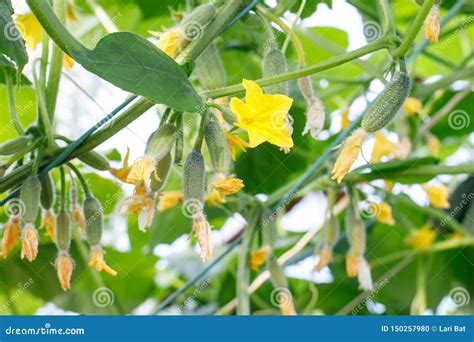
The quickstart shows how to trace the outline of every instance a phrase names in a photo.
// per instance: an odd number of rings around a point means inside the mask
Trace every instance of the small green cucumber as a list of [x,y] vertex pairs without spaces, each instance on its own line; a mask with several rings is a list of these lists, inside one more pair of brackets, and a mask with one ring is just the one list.
[[[280,74],[286,73],[288,69],[286,59],[282,52],[278,49],[270,49],[265,55],[263,61],[263,78],[266,78],[279,75]],[[277,84],[271,85],[264,87],[265,92],[269,94],[277,94],[288,95],[288,82],[282,82]]]
[[395,116],[404,103],[410,92],[411,86],[411,82],[409,76],[403,72],[396,72],[387,86],[377,97],[364,115],[361,126],[368,132],[374,132],[386,126]]
[[37,216],[39,208],[40,197],[41,189],[41,183],[37,175],[31,175],[26,178],[21,187],[20,196],[20,200],[24,207],[24,211],[23,218],[26,223],[33,223]]
[[218,173],[222,173],[226,174],[229,168],[230,168],[231,158],[229,146],[226,138],[219,123],[211,119],[207,124],[205,130],[205,141],[208,148],[209,153],[211,161],[214,171]]
[[58,249],[63,250],[68,250],[70,246],[71,240],[71,221],[69,213],[62,209],[58,213],[56,220],[56,226],[55,239]]
[[93,168],[97,170],[104,171],[110,170],[110,163],[105,157],[98,153],[94,151],[90,151],[85,153],[78,157],[81,161]]
[[48,174],[42,177],[41,182],[41,188],[40,201],[42,208],[47,209],[51,209],[54,203],[55,197],[55,191],[53,181],[51,176],[49,172]]
[[103,220],[102,207],[97,199],[93,195],[85,198],[83,205],[86,228],[86,238],[88,242],[91,246],[100,244],[102,234],[103,226]]
[[204,202],[205,188],[205,169],[204,160],[202,154],[195,150],[192,150],[188,155],[185,161],[183,169],[183,190],[184,200],[198,200],[201,204]]
[[8,141],[2,144],[0,144],[0,155],[11,155],[20,151],[21,151],[29,145],[31,141],[31,138],[27,136],[21,136],[16,138],[15,138]]
[[175,125],[166,123],[159,127],[149,138],[145,150],[145,154],[154,158],[156,162],[159,162],[164,156],[170,152],[174,144],[176,138],[177,130]]

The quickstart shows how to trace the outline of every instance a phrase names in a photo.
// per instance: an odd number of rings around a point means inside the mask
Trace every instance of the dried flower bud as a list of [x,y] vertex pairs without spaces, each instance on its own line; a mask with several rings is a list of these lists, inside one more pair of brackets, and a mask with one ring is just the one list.
[[92,245],[91,247],[89,265],[90,266],[94,268],[98,271],[100,272],[103,270],[113,276],[114,276],[118,273],[105,263],[104,258],[104,254],[100,245]]
[[200,255],[203,262],[209,261],[212,257],[212,242],[211,235],[212,233],[211,228],[207,220],[201,210],[193,215],[193,231],[196,235],[200,249]]
[[21,257],[22,259],[26,257],[28,261],[32,262],[32,261],[36,259],[38,251],[38,233],[36,229],[32,223],[26,223],[25,227],[22,229],[21,234],[22,244]]
[[353,208],[349,207],[346,213],[345,220],[347,238],[351,247],[351,250],[357,255],[362,255],[365,253],[366,245],[366,232],[365,227],[363,222],[360,218],[356,216]]
[[304,130],[302,134],[304,135],[309,132],[313,138],[316,138],[322,130],[324,126],[325,120],[325,114],[324,105],[320,99],[316,97],[310,97],[307,102],[307,107],[305,115],[306,115],[306,124]]
[[57,258],[55,262],[55,266],[57,271],[57,275],[62,289],[66,291],[70,289],[71,278],[73,269],[74,267],[74,263],[73,259],[69,255],[68,250],[60,250]]
[[306,100],[310,99],[314,97],[314,92],[311,78],[309,76],[305,76],[298,79],[299,88],[300,88],[302,94],[305,98]]
[[373,285],[370,267],[369,265],[363,256],[359,256],[357,259],[357,275],[359,283],[359,288],[364,291],[373,291]]
[[431,8],[429,13],[425,20],[424,25],[425,35],[428,40],[432,43],[434,43],[438,41],[438,39],[440,31],[440,15],[439,6],[435,4]]
[[3,226],[2,250],[1,253],[5,259],[13,248],[18,238],[20,233],[19,222],[19,217],[13,217]]
[[56,219],[55,215],[51,209],[46,209],[43,214],[43,215],[41,223],[44,228],[45,228],[46,232],[46,234],[50,237],[53,242],[55,241]]

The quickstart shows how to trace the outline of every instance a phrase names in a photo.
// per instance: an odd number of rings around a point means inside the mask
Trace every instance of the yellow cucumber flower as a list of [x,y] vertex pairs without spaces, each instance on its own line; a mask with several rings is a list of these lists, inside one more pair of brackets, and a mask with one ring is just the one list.
[[13,217],[3,226],[2,250],[1,253],[5,259],[14,247],[15,244],[18,239],[20,233],[19,222],[18,217]]
[[397,146],[385,137],[385,136],[382,132],[378,131],[375,134],[375,141],[374,146],[372,152],[371,163],[377,163],[381,161],[382,157],[386,156],[390,156],[392,154],[397,150]]
[[229,178],[221,179],[216,179],[213,184],[213,186],[220,194],[225,195],[230,195],[236,193],[241,190],[244,186],[244,184],[242,180],[237,178],[227,177]]
[[158,211],[162,212],[171,208],[175,207],[183,202],[183,193],[180,191],[166,191],[159,195]]
[[438,41],[438,39],[440,31],[440,15],[439,6],[435,4],[431,8],[429,13],[425,20],[424,24],[425,36],[431,43],[434,43]]
[[176,57],[179,51],[179,49],[183,39],[183,31],[179,28],[175,28],[164,32],[156,32],[150,31],[153,37],[158,37],[159,39],[156,45],[158,48],[172,58]]
[[55,266],[57,271],[57,275],[62,289],[65,291],[69,290],[71,285],[71,279],[72,273],[74,266],[74,260],[70,257],[68,252],[64,250],[61,250],[55,262]]
[[236,160],[236,150],[239,149],[245,152],[247,147],[248,147],[248,143],[246,142],[238,136],[226,131],[225,130],[225,135],[227,140],[229,144],[230,153],[233,160]]
[[67,71],[72,69],[74,65],[75,61],[69,55],[65,54],[64,53],[63,60],[63,65],[65,70]]
[[395,223],[392,213],[392,209],[390,205],[386,202],[382,202],[374,205],[376,206],[375,210],[375,216],[378,222],[389,225],[393,226]]
[[322,249],[319,254],[319,260],[316,266],[315,265],[315,269],[318,273],[320,271],[329,264],[332,259],[333,249],[331,245],[325,245]]
[[348,117],[349,111],[348,109],[344,109],[342,112],[341,117],[341,130],[342,130],[348,127],[350,123],[350,121]]
[[353,278],[357,276],[357,256],[354,251],[350,250],[349,251],[346,255],[346,259],[345,263],[346,267],[346,272],[348,276],[348,277]]
[[333,174],[332,179],[336,179],[339,184],[348,172],[360,153],[362,143],[367,133],[363,128],[358,128],[353,134],[346,139],[342,146],[342,151],[337,160],[333,168],[332,172]]
[[234,97],[231,99],[230,104],[231,111],[237,116],[236,126],[241,128],[247,132],[249,136],[249,147],[253,148],[266,141],[282,148],[289,148],[293,147],[293,141],[291,135],[291,127],[288,112],[291,107],[293,100],[285,95],[277,94],[273,95],[269,94],[264,94],[263,91],[256,82],[243,79],[242,84],[246,90],[246,102]]
[[412,231],[410,235],[405,239],[405,243],[411,246],[415,250],[422,250],[428,248],[433,244],[436,239],[437,235],[437,231],[432,228],[432,223],[429,222],[424,226],[420,229],[416,229]]
[[141,182],[136,185],[135,190],[133,196],[128,197],[124,199],[120,207],[120,212],[122,215],[139,214],[139,229],[143,231],[147,228],[151,226],[153,220],[155,208],[155,197],[154,193],[147,188],[143,182]]
[[53,242],[55,241],[55,237],[56,217],[54,213],[53,213],[51,209],[46,209],[43,214],[42,220],[41,223],[44,228],[45,228],[46,232],[46,234],[50,237]]
[[429,200],[429,201],[433,207],[445,209],[450,207],[450,204],[448,200],[449,195],[448,190],[444,185],[434,186],[435,185],[430,185],[424,184],[423,187],[427,193]]
[[155,172],[156,168],[155,162],[153,158],[149,156],[144,156],[137,159],[132,166],[126,178],[126,182],[132,184],[138,184],[143,182],[147,188],[150,186],[151,179],[151,175]]
[[196,235],[197,239],[200,249],[200,255],[203,262],[209,261],[212,257],[212,245],[211,232],[212,234],[211,228],[204,214],[200,211],[193,215],[193,231]]
[[38,233],[36,229],[32,223],[27,223],[23,229],[21,233],[22,246],[21,253],[21,257],[22,259],[26,257],[28,261],[32,262],[32,261],[36,259],[38,252]]
[[208,206],[213,207],[219,206],[220,205],[226,202],[225,199],[225,197],[217,190],[215,189],[213,190],[205,196],[205,202]]
[[37,45],[41,42],[42,38],[42,30],[41,26],[39,22],[33,13],[26,13],[28,14],[18,15],[15,21],[18,29],[26,43],[26,46],[34,50],[36,49]]
[[421,111],[422,107],[422,102],[418,99],[414,97],[408,97],[405,101],[403,105],[403,108],[406,114],[408,115],[412,115]]
[[118,169],[112,168],[111,171],[112,175],[124,182],[127,182],[127,178],[129,173],[130,173],[131,167],[129,164],[130,149],[128,148],[127,147],[127,152],[125,156],[124,157],[122,167]]
[[118,273],[105,263],[104,259],[104,255],[102,249],[99,245],[98,245],[91,246],[89,265],[90,266],[94,268],[98,271],[100,272],[103,270],[107,273],[113,276],[114,276]]
[[255,250],[250,253],[250,261],[249,259],[250,267],[256,272],[258,272],[260,268],[266,261],[269,254],[271,250],[270,246],[266,245],[259,249]]
[[434,157],[439,157],[441,149],[441,146],[440,142],[435,136],[431,135],[430,135],[428,139],[428,149],[431,155],[436,156]]

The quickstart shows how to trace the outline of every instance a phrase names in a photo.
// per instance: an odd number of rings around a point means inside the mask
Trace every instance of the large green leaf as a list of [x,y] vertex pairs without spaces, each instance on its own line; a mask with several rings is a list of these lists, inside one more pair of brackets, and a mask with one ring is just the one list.
[[144,38],[130,32],[119,32],[110,34],[101,39],[94,50],[78,51],[72,51],[71,56],[88,70],[119,87],[123,89],[146,97],[156,102],[165,104],[177,109],[189,112],[194,112],[198,111],[202,103],[201,99],[192,86],[186,74],[177,63]]
[[21,72],[28,61],[28,57],[24,43],[24,42],[11,16],[13,15],[13,8],[10,0],[0,2],[0,26],[3,31],[0,35],[0,56],[4,55],[6,56],[15,63],[19,73]]

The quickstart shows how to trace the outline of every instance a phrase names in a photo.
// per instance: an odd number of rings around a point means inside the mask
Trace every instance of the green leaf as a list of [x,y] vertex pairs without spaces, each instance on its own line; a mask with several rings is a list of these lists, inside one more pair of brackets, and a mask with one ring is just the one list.
[[28,57],[24,43],[20,33],[12,19],[13,12],[13,8],[10,0],[0,2],[0,25],[3,31],[0,35],[0,56],[5,56],[15,63],[19,74],[21,72],[28,61]]
[[192,86],[186,74],[177,63],[144,38],[130,32],[119,32],[110,34],[101,39],[94,50],[78,51],[71,51],[71,56],[86,69],[102,78],[123,89],[148,98],[153,101],[164,104],[177,109],[189,112],[197,112],[202,104],[201,99]]

